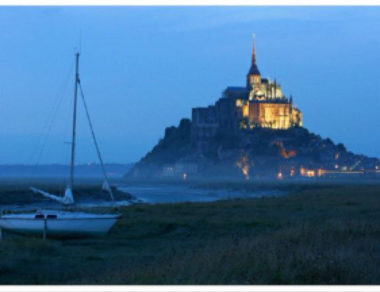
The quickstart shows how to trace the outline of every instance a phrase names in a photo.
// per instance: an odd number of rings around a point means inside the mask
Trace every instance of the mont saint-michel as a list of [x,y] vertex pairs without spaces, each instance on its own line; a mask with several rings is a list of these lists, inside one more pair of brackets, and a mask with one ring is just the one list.
[[139,161],[127,176],[159,178],[168,177],[185,179],[190,178],[221,177],[250,179],[256,177],[262,177],[282,179],[288,177],[329,177],[375,175],[380,167],[380,163],[378,159],[352,153],[341,143],[335,144],[332,140],[310,132],[304,127],[302,111],[294,105],[292,96],[284,93],[276,79],[265,78],[259,69],[255,43],[253,41],[251,63],[243,86],[229,86],[223,91],[221,96],[214,104],[207,107],[197,107],[192,109],[191,119],[182,119],[177,127],[172,126],[165,129],[165,135],[154,148]]
[[1,40],[0,61],[0,137],[0,285],[149,285],[145,290],[158,285],[193,285],[215,285],[220,291],[229,290],[257,290],[254,285],[276,285],[276,291],[289,290],[289,286],[308,285],[342,285],[358,285],[349,289],[363,292],[363,285],[380,285],[380,137],[377,133],[380,127],[379,52],[380,7],[306,6],[192,6],[140,6],[134,6],[4,6],[0,7]]

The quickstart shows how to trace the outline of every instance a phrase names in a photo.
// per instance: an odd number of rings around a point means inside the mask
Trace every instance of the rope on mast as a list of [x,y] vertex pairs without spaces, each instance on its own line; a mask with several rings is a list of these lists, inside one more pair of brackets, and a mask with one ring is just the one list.
[[100,161],[101,167],[105,181],[107,190],[109,193],[112,201],[114,201],[114,196],[111,188],[109,183],[105,168],[103,161],[98,144],[90,117],[87,105],[85,99],[83,91],[80,80],[78,80],[78,84],[79,86],[80,92],[85,110],[92,136],[95,146],[99,161]]
[[75,54],[76,65],[75,74],[74,95],[73,121],[72,130],[71,154],[70,167],[70,173],[68,189],[72,190],[73,189],[74,179],[74,174],[75,154],[76,134],[77,112],[77,98],[79,79],[79,53]]

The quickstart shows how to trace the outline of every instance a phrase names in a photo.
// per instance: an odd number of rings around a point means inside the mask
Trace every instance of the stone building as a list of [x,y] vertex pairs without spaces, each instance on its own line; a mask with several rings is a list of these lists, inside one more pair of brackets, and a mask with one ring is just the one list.
[[279,84],[266,78],[262,78],[256,62],[255,44],[253,43],[251,66],[247,75],[245,87],[227,87],[224,91],[221,97],[213,106],[192,108],[192,140],[199,148],[213,137],[219,134],[231,136],[237,135],[239,131],[246,130],[250,130],[256,127],[261,127],[282,130],[297,126],[302,126],[302,113],[293,104],[292,97],[288,98],[284,95]]

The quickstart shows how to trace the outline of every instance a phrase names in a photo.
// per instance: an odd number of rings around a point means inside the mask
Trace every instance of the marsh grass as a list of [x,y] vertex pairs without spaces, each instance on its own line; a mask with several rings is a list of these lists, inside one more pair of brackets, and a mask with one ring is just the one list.
[[119,209],[124,216],[106,237],[70,240],[49,240],[44,242],[40,239],[7,234],[0,246],[0,283],[5,284],[380,284],[380,189],[380,185],[348,184],[319,185],[303,187],[297,186],[289,196],[254,199],[240,199],[206,203],[191,203],[148,205],[135,205]]

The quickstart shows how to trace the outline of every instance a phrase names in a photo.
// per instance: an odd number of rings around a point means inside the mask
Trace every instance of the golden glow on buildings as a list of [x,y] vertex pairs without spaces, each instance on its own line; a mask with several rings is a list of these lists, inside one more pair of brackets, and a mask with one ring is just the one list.
[[[318,177],[329,176],[350,175],[363,175],[367,172],[363,169],[359,170],[352,170],[347,167],[343,167],[340,169],[324,169],[320,168],[316,169],[309,169],[302,167],[300,167],[300,173],[299,171],[300,176],[306,177],[309,178]],[[371,171],[373,172],[371,173],[376,173],[380,172],[380,171],[375,169]]]
[[300,170],[300,175],[306,177],[319,177],[324,175],[325,173],[326,175],[326,170],[320,169],[308,169],[301,167]]
[[276,129],[287,129],[296,126],[302,126],[302,113],[293,105],[292,98],[287,99],[283,93],[280,85],[266,78],[261,78],[261,75],[257,67],[256,58],[255,46],[253,43],[252,56],[252,64],[247,77],[247,87],[249,90],[249,95],[248,100],[237,99],[236,106],[241,108],[241,115],[246,121],[245,125],[240,125],[241,128],[249,128],[260,127]]
[[[240,100],[242,116],[246,122],[245,128],[254,128],[255,126],[259,127],[277,129],[288,129],[295,126],[302,126],[302,114],[298,109],[294,108],[292,104],[286,103],[281,103],[263,102],[257,103],[248,101],[245,104]],[[242,129],[245,126],[241,126]]]
[[319,168],[317,169],[308,169],[301,167],[300,170],[300,176],[309,177],[321,177],[327,175],[332,175],[351,174],[360,174],[365,173],[362,171],[356,171],[348,170],[347,168],[340,170],[331,170]]
[[301,176],[310,177],[314,177],[315,175],[315,171],[311,169],[306,169],[301,167],[300,170],[300,174]]

